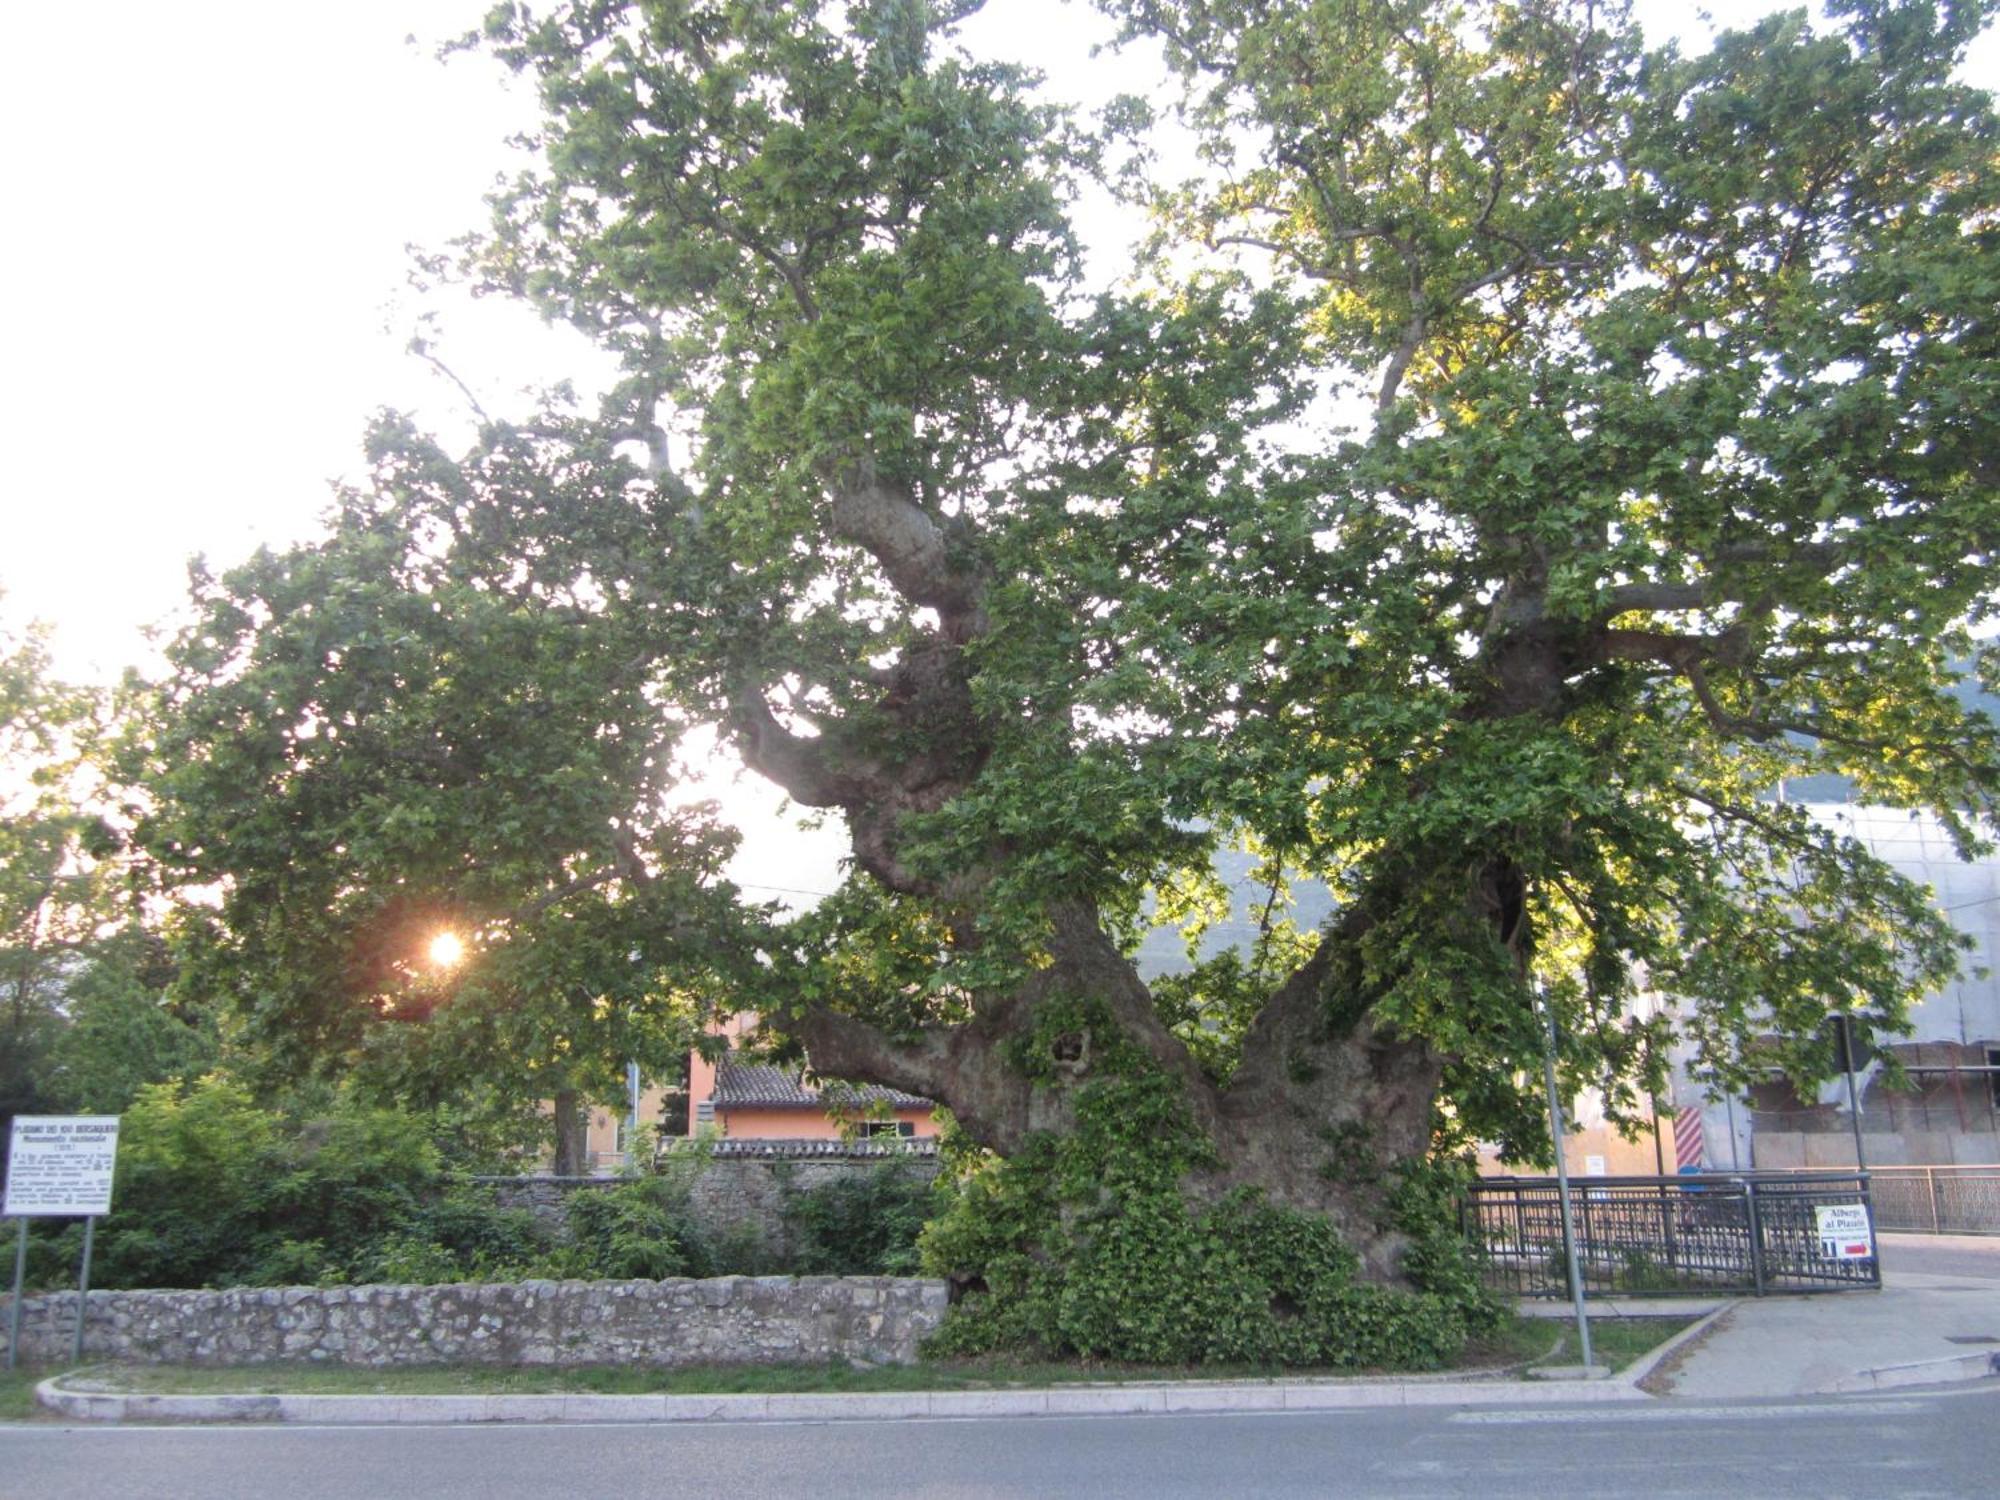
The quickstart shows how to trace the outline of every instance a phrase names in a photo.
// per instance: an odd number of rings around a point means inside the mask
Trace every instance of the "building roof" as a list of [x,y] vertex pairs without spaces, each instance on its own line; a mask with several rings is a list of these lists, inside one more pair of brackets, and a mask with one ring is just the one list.
[[718,1064],[713,1098],[716,1109],[744,1108],[825,1110],[831,1101],[824,1094],[835,1093],[838,1101],[860,1109],[882,1104],[897,1109],[933,1109],[931,1100],[878,1086],[850,1084],[829,1080],[820,1088],[806,1085],[799,1074],[773,1065],[723,1061]]

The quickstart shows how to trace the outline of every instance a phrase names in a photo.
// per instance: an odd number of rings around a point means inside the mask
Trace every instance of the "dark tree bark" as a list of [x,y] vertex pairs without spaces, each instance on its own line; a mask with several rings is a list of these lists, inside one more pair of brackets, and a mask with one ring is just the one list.
[[585,1176],[587,1136],[587,1118],[579,1093],[574,1089],[557,1089],[552,1099],[552,1122],[554,1145],[554,1157],[551,1170],[555,1176]]

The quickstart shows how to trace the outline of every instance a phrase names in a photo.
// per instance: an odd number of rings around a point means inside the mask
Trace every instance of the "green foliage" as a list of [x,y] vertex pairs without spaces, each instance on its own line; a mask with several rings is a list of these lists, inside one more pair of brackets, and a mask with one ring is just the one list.
[[[327,538],[199,581],[200,620],[170,650],[174,673],[152,698],[132,762],[153,796],[139,835],[172,884],[221,888],[221,910],[189,912],[177,992],[225,1001],[239,1027],[243,1065],[273,1083],[298,1076],[352,1076],[376,1095],[427,1109],[446,1101],[523,1112],[562,1093],[613,1094],[629,1059],[671,1077],[724,973],[749,973],[733,891],[717,876],[734,843],[706,806],[668,807],[665,796],[676,733],[654,710],[647,663],[655,641],[573,598],[502,586],[510,570],[470,541],[455,550],[436,543],[439,528],[459,526],[453,465],[393,423],[378,436],[378,493],[344,498]],[[522,492],[534,486],[546,452],[527,434],[499,434],[484,471]],[[463,961],[440,964],[428,950],[441,932],[462,940]],[[592,482],[616,487],[624,470],[604,453]]]
[[[1987,851],[2000,801],[2000,727],[1956,696],[1960,672],[1999,682],[2000,117],[1952,74],[1992,5],[1862,0],[1767,18],[1697,54],[1648,45],[1622,6],[1555,0],[1103,0],[1128,35],[1164,49],[1202,150],[1186,181],[1148,184],[1138,108],[1094,134],[1039,97],[1033,77],[958,53],[947,0],[578,0],[496,7],[475,40],[540,91],[536,154],[450,272],[577,324],[620,356],[627,377],[593,416],[559,399],[451,454],[396,417],[371,433],[369,489],[342,497],[324,539],[206,578],[141,747],[156,801],[141,836],[174,880],[221,890],[221,911],[185,935],[183,993],[225,1001],[273,1075],[351,1070],[378,1094],[424,1103],[593,1093],[624,1060],[679,1052],[703,1008],[749,1000],[829,1068],[935,1093],[1008,1161],[971,1177],[925,1253],[969,1284],[951,1339],[1158,1357],[1430,1362],[1483,1315],[1428,1187],[1409,1174],[1441,1085],[1459,1128],[1532,1156],[1541,1135],[1538,994],[1556,1019],[1561,1087],[1600,1087],[1616,1120],[1656,1085],[1668,1038],[1641,986],[1674,995],[1703,1080],[1739,1088],[1773,1060],[1805,1078],[1826,1067],[1810,1038],[1832,1004],[1886,1035],[1957,968],[1962,942],[1925,893],[1772,788],[1823,773],[1935,818],[1966,855]],[[722,829],[662,795],[694,728],[854,835],[853,883],[824,910],[781,930],[733,902]],[[1220,916],[1210,861],[1243,848],[1273,892],[1321,883],[1335,911],[1311,936],[1263,923],[1255,947],[1148,991],[1119,959],[1151,903],[1196,931]],[[1067,214],[1126,144],[1159,232],[1133,286],[1088,289]],[[576,1254],[607,1265],[692,1255],[657,1188],[590,1208]],[[1365,1287],[1310,1205],[1405,1251],[1413,1296]],[[477,960],[446,975],[421,963],[420,941],[443,922],[472,935]],[[340,1246],[304,1225],[258,1251],[297,1266]]]
[[100,1228],[97,1277],[107,1286],[198,1287],[247,1281],[258,1263],[283,1241],[303,1238],[269,1212],[277,1183],[291,1163],[278,1119],[255,1105],[247,1089],[213,1074],[183,1090],[172,1083],[143,1088],[122,1122],[113,1212]]
[[511,1279],[516,1262],[490,1262],[464,1258],[433,1239],[414,1233],[388,1235],[374,1247],[356,1272],[355,1280],[363,1284],[400,1285],[433,1285],[472,1281]]
[[174,972],[161,937],[135,928],[125,928],[95,943],[65,988],[64,1025],[48,1052],[48,1090],[59,1107],[67,1112],[119,1114],[128,1109],[144,1086],[169,1080],[194,1078],[212,1070],[221,1056],[221,1040],[215,1016],[207,1006],[169,998]]
[[687,1223],[684,1204],[668,1182],[658,1178],[638,1178],[609,1187],[572,1192],[566,1202],[567,1218],[575,1253],[573,1274],[612,1279],[657,1278],[710,1274],[707,1252]]
[[914,1275],[919,1270],[918,1238],[936,1204],[933,1189],[925,1178],[894,1163],[884,1161],[863,1175],[845,1176],[786,1197],[783,1214],[788,1270],[798,1275]]
[[[530,1210],[498,1208],[492,1190],[456,1182],[440,1195],[422,1205],[405,1223],[400,1236],[386,1241],[376,1265],[364,1279],[385,1281],[408,1280],[501,1280],[510,1269],[532,1263],[553,1239]],[[397,1262],[404,1256],[432,1256],[439,1271],[449,1266],[449,1273],[417,1278]]]
[[1473,1247],[1460,1231],[1460,1213],[1464,1191],[1475,1174],[1469,1158],[1455,1159],[1437,1154],[1430,1159],[1401,1165],[1389,1204],[1393,1220],[1409,1240],[1401,1265],[1412,1284],[1440,1297],[1463,1317],[1468,1332],[1477,1338],[1494,1332],[1508,1315],[1504,1303],[1482,1282]]
[[64,1064],[57,1054],[69,1040],[71,993],[79,978],[114,961],[105,935],[128,921],[115,832],[107,817],[112,799],[103,773],[103,751],[113,709],[106,694],[62,682],[52,675],[44,630],[0,628],[0,1126],[17,1113],[60,1109],[71,1097],[56,1079]]
[[1015,1181],[974,1185],[925,1239],[925,1257],[935,1271],[977,1266],[980,1272],[933,1344],[937,1353],[978,1353],[1006,1349],[1096,1358],[1174,1363],[1248,1363],[1340,1368],[1433,1368],[1448,1362],[1487,1315],[1485,1301],[1474,1304],[1434,1291],[1397,1291],[1356,1281],[1354,1256],[1324,1219],[1239,1198],[1196,1211],[1176,1191],[1129,1188],[1100,1202],[1052,1214],[1021,1203],[1024,1172],[1007,1163],[992,1170]]
[[1025,1152],[977,1166],[921,1240],[925,1268],[965,1288],[935,1344],[938,1354],[1007,1350],[1162,1363],[1258,1363],[1341,1368],[1431,1368],[1450,1361],[1469,1335],[1492,1326],[1495,1304],[1477,1285],[1451,1226],[1449,1192],[1428,1174],[1411,1172],[1396,1196],[1394,1215],[1413,1242],[1403,1268],[1417,1291],[1397,1291],[1358,1282],[1356,1258],[1327,1219],[1261,1202],[1253,1189],[1201,1207],[1183,1195],[1183,1175],[1207,1163],[1211,1154],[1170,1081],[1128,1059],[1127,1069],[1083,1090],[1074,1131],[1035,1137]]
[[[422,1119],[367,1105],[342,1092],[296,1102],[285,1112],[259,1106],[241,1084],[213,1075],[191,1085],[146,1086],[124,1117],[113,1212],[99,1224],[93,1282],[105,1287],[181,1287],[524,1279],[529,1277],[650,1278],[757,1270],[742,1244],[705,1244],[686,1218],[686,1182],[672,1176],[633,1179],[573,1193],[567,1200],[566,1234],[552,1234],[529,1210],[498,1208],[491,1188],[447,1179]],[[35,1284],[59,1286],[75,1276],[81,1226],[39,1231],[31,1261]]]
[[[419,1122],[336,1095],[302,1118],[259,1107],[246,1088],[218,1074],[187,1084],[144,1085],[123,1116],[113,1210],[98,1227],[93,1278],[100,1286],[191,1287],[341,1280],[384,1236],[405,1229],[440,1183],[440,1163]],[[48,1235],[37,1263],[40,1280],[57,1284],[74,1274],[79,1225]]]
[[[1151,987],[1162,1017],[1217,1082],[1227,1083],[1240,1056],[1243,1039],[1268,999],[1274,978],[1289,967],[1264,960],[1269,948],[1248,959],[1231,949],[1214,954],[1181,973],[1160,976]],[[1283,951],[1296,960],[1298,953],[1288,943]]]

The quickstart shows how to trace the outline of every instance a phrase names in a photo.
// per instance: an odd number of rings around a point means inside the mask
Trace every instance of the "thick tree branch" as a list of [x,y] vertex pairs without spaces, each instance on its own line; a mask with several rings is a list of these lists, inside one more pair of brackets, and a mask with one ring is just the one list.
[[871,457],[861,456],[833,479],[833,524],[837,534],[865,549],[875,558],[896,588],[910,603],[938,610],[948,638],[960,643],[983,634],[986,628],[981,578],[952,556],[951,537],[922,507],[906,485],[882,479]]
[[899,1038],[863,1019],[815,1006],[800,1015],[791,1028],[805,1045],[813,1071],[822,1077],[861,1080],[943,1102],[951,1092],[952,1053],[964,1027],[926,1027],[915,1036]]
[[1740,736],[1761,742],[1776,738],[1780,731],[1754,720],[1732,714],[1716,699],[1708,682],[1705,668],[1699,658],[1692,658],[1682,670],[1704,713],[1718,733],[1728,736]]
[[[1709,608],[1728,603],[1744,603],[1761,596],[1769,586],[1762,581],[1753,589],[1746,580],[1727,580],[1712,572],[1691,580],[1640,581],[1609,588],[1599,598],[1606,615],[1644,611],[1673,611]],[[1711,567],[1764,566],[1809,570],[1814,576],[1828,577],[1848,560],[1844,550],[1828,543],[1811,543],[1780,547],[1764,543],[1748,543],[1717,549],[1708,560]]]
[[1225,1097],[1233,1101],[1252,1100],[1267,1103],[1284,1074],[1284,1051],[1297,1025],[1323,1004],[1322,994],[1338,943],[1349,936],[1356,923],[1355,908],[1351,907],[1338,919],[1332,931],[1322,933],[1309,958],[1280,983],[1255,1019],[1244,1042],[1242,1055]]
[[1386,413],[1393,406],[1401,385],[1420,348],[1428,326],[1426,319],[1420,310],[1412,319],[1406,328],[1404,337],[1388,363],[1378,393],[1376,408],[1378,416]]
[[844,807],[857,800],[864,789],[828,766],[825,742],[793,734],[778,723],[760,686],[746,681],[731,694],[730,704],[736,744],[747,765],[782,788],[792,800],[810,807]]
[[[1074,1089],[1032,1078],[1007,1060],[1008,1041],[1027,1036],[1044,1001],[1085,997],[1105,1003],[1122,1036],[1142,1047],[1157,1064],[1183,1082],[1188,1103],[1205,1129],[1214,1122],[1215,1093],[1182,1043],[1163,1024],[1147,990],[1107,937],[1087,903],[1054,902],[1050,962],[1012,990],[982,997],[968,1023],[924,1028],[900,1037],[855,1017],[816,1007],[801,1015],[790,1027],[806,1046],[816,1072],[883,1084],[944,1103],[974,1138],[1003,1153],[1015,1151],[1036,1131],[1066,1129],[1073,1121]],[[1078,1082],[1091,1074],[1088,1045],[1079,1037],[1074,1066]]]
[[1606,628],[1597,634],[1598,655],[1605,660],[1654,662],[1684,674],[1698,669],[1706,662],[1737,664],[1746,643],[1744,633],[1733,627],[1711,635]]
[[587,875],[578,877],[554,887],[537,898],[515,909],[509,916],[515,921],[532,920],[572,897],[603,886],[624,876],[626,872],[617,865],[611,865]]

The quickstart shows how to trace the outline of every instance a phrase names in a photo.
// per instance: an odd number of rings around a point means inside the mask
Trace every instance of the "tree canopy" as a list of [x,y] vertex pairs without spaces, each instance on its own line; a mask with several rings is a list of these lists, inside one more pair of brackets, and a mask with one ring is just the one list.
[[[1086,123],[952,42],[969,5],[917,0],[594,0],[542,10],[503,3],[472,40],[541,88],[538,164],[501,192],[463,273],[586,329],[622,358],[626,378],[602,413],[493,424],[458,457],[392,421],[376,433],[377,493],[346,503],[329,544],[219,581],[175,711],[201,732],[162,743],[193,808],[244,797],[224,839],[195,820],[173,840],[189,868],[230,882],[228,943],[267,975],[257,1003],[289,1026],[323,1000],[268,982],[282,945],[323,941],[318,915],[388,899],[359,869],[480,869],[511,818],[546,887],[613,868],[620,902],[680,869],[675,907],[722,893],[692,834],[658,827],[657,742],[683,725],[717,725],[749,767],[852,833],[853,879],[817,913],[756,937],[769,1013],[823,1071],[924,1093],[1040,1186],[992,1190],[993,1217],[950,1240],[987,1281],[1046,1292],[1051,1245],[1115,1278],[1138,1196],[1181,1193],[1195,1217],[1240,1195],[1331,1220],[1377,1277],[1409,1276],[1416,1241],[1394,1185],[1440,1122],[1535,1150],[1539,994],[1558,1019],[1566,1082],[1606,1088],[1614,1113],[1657,1077],[1662,1027],[1684,1026],[1706,1077],[1740,1083],[1838,1007],[1885,1033],[1957,962],[1950,926],[1868,851],[1772,795],[1785,776],[1837,771],[1873,799],[1934,812],[1969,853],[1984,847],[2000,785],[1997,728],[1953,696],[1955,662],[1994,684],[2000,131],[1987,98],[1950,80],[1987,4],[1838,0],[1824,25],[1778,14],[1692,55],[1646,44],[1619,4],[1103,0],[1133,43],[1162,49],[1203,152],[1191,182],[1145,182],[1146,103]],[[1199,923],[1222,845],[1249,847],[1275,894],[1263,942],[1156,989],[1127,956],[1153,908]],[[1104,183],[1146,198],[1158,232],[1129,283],[1087,286],[1069,206]],[[357,575],[397,573],[396,618],[329,656],[319,636],[332,554],[374,547]],[[1322,929],[1287,930],[1283,890],[1309,878],[1337,898]],[[641,903],[612,947],[676,929]],[[1071,1209],[1126,1201],[1098,1232]]]
[[[514,561],[492,566],[483,539],[494,529],[462,488],[438,506],[424,487],[452,468],[403,426],[378,432],[377,492],[345,497],[324,542],[258,558],[195,589],[202,618],[172,650],[176,674],[154,704],[143,779],[154,801],[142,837],[173,883],[214,892],[217,904],[189,908],[187,988],[236,1002],[243,1066],[284,1076],[350,1072],[382,1095],[418,1105],[481,1102],[504,1116],[555,1105],[558,1171],[579,1170],[580,1102],[617,1094],[628,1059],[665,1078],[683,1061],[721,975],[748,983],[732,889],[716,877],[734,842],[705,804],[668,803],[676,728],[651,692],[652,653],[595,609],[586,580],[567,573],[553,594]],[[591,457],[558,432],[513,431],[494,442],[479,471],[518,515],[555,472],[572,488],[591,484]],[[536,549],[561,554],[562,520]],[[579,549],[609,540],[573,535]]]
[[199,1065],[212,1046],[212,1027],[200,1009],[168,1004],[165,995],[173,965],[145,910],[124,848],[122,794],[109,764],[118,729],[117,695],[57,679],[41,628],[0,632],[0,1127],[16,1113],[79,1108],[116,1111],[143,1085]]

